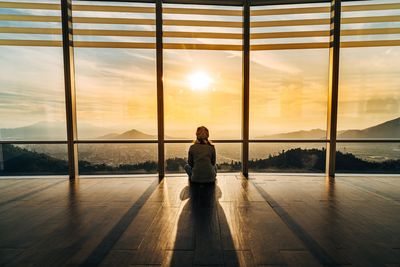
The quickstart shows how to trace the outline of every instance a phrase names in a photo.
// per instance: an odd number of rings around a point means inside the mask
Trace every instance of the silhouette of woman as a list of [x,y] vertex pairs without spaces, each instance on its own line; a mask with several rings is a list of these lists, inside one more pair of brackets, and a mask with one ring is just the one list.
[[216,153],[214,145],[208,140],[209,136],[209,132],[207,128],[203,126],[197,127],[196,135],[196,139],[189,149],[188,156],[188,164],[185,165],[185,170],[188,175],[191,182],[198,183],[211,183],[215,182],[217,170],[216,165]]
[[185,267],[198,265],[207,266],[231,266],[233,267],[240,266],[238,258],[236,253],[232,235],[229,229],[229,224],[223,209],[218,200],[222,195],[221,191],[218,185],[214,183],[190,183],[190,186],[186,186],[181,192],[180,197],[182,201],[187,200],[180,214],[178,222],[177,231],[173,248],[173,253],[168,266],[174,267],[181,266]]

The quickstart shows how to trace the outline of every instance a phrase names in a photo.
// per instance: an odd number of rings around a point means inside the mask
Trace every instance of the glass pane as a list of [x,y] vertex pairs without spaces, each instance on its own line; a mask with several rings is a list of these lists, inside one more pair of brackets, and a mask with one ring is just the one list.
[[[241,7],[185,5],[165,5],[164,23],[163,27],[164,35],[164,80],[165,122],[165,134],[167,139],[181,138],[191,140],[197,127],[203,125],[209,128],[211,139],[238,139],[241,135],[242,75],[242,54],[241,50],[242,34]],[[173,8],[180,14],[168,14],[168,8]],[[204,14],[196,14],[196,12],[203,12],[209,10]],[[194,21],[196,25],[189,22]]]
[[400,47],[373,47],[369,48],[342,48],[341,53],[340,85],[339,92],[338,117],[338,138],[400,138],[400,132]]
[[[150,25],[155,18],[155,4],[140,3],[90,2],[74,1],[73,16],[89,19],[101,19],[103,23],[80,23],[76,19],[74,23],[74,38],[75,46],[74,51],[75,57],[78,135],[79,139],[157,139],[157,102],[155,36],[155,25]],[[80,5],[89,5],[95,8],[99,5],[112,8],[113,12],[97,11],[80,11]],[[138,44],[145,44],[149,49],[129,48]],[[144,20],[143,25],[128,22]]]
[[79,168],[79,173],[83,175],[110,174],[148,174],[157,172],[157,144],[78,144]]
[[337,143],[336,170],[337,172],[348,173],[385,173],[389,174],[396,173],[400,173],[400,143]]
[[[3,44],[0,47],[0,103],[0,140],[66,140],[64,79],[63,74],[63,60],[61,44],[61,22],[39,22],[21,21],[15,20],[0,20],[0,26],[3,30],[0,34],[0,41],[9,42],[14,44],[7,46]],[[32,16],[36,19],[40,16],[47,16],[53,20],[61,20],[61,10],[44,10],[9,8],[0,8],[0,15],[7,16],[21,15]],[[47,1],[39,0],[34,3],[50,3]],[[50,1],[54,4],[59,4],[61,1]],[[41,46],[36,46],[39,41]]]
[[[378,4],[384,4],[399,3],[393,0],[375,1],[356,1],[343,3],[342,22],[347,19],[364,17],[364,23],[344,23],[341,29],[342,39],[342,46],[340,54],[340,68],[338,118],[338,139],[365,138],[400,138],[400,47],[396,46],[400,38],[400,34],[391,34],[400,27],[400,22],[368,22],[367,19],[375,17],[384,20],[390,16],[394,17],[400,15],[400,9],[387,8],[381,9],[386,6]],[[360,11],[352,11],[348,8],[368,5],[377,6],[378,10]],[[360,44],[359,47],[348,48],[348,44]],[[389,7],[394,5],[385,5]]]
[[251,51],[250,110],[250,139],[288,139],[293,138],[316,139],[324,139],[326,128],[327,104],[328,66],[329,53],[328,49],[314,49],[310,50]]
[[13,175],[68,175],[67,150],[66,145],[23,145],[0,144],[0,176]]
[[240,138],[241,134],[241,94],[242,89],[241,78],[241,57],[239,53],[235,56],[233,52],[217,51],[194,51],[164,50],[164,80],[165,114],[165,133],[167,139],[174,138],[180,138],[193,139],[197,127],[203,125],[210,129],[210,139],[221,139]]
[[325,171],[326,145],[323,143],[265,143],[252,143],[249,147],[249,171],[254,172],[283,172],[290,173],[288,172],[299,173],[322,173]]
[[[330,16],[328,3],[314,3],[312,4],[272,5],[251,7],[251,37],[250,74],[250,139],[326,139],[327,98],[329,61],[329,20]],[[316,23],[304,23],[311,20]]]
[[[241,144],[233,143],[216,143],[215,146],[218,172],[239,172],[241,169]],[[188,151],[191,144],[190,143],[186,144],[166,144],[166,173],[185,173],[183,166],[187,163]]]
[[78,135],[80,139],[90,138],[117,139],[157,139],[157,116],[156,89],[155,56],[155,50],[133,49],[97,49],[75,48],[77,107]]

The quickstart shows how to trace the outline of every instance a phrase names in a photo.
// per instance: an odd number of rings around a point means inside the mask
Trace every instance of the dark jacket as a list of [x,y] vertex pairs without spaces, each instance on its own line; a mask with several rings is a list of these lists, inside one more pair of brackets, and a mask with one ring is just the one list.
[[188,157],[188,163],[192,168],[192,172],[191,181],[196,182],[202,183],[211,182],[215,181],[216,175],[216,166],[215,168],[216,160],[216,154],[215,147],[207,144],[199,144],[197,143],[190,146]]

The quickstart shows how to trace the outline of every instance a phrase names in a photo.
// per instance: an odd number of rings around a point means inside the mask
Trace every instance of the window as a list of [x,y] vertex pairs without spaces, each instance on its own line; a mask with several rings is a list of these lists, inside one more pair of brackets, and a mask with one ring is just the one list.
[[242,55],[241,49],[242,35],[241,8],[220,6],[172,5],[165,4],[163,9],[164,53],[164,90],[165,112],[165,139],[193,139],[197,127],[203,125],[209,128],[211,139],[240,139],[241,135]]
[[[365,143],[361,142],[347,143],[339,143],[344,139],[352,139],[360,141],[367,139],[395,139],[400,137],[400,33],[399,29],[400,23],[400,10],[397,5],[399,1],[355,1],[342,4],[340,67],[339,100],[338,109],[338,141],[337,170],[343,172],[378,172],[389,173],[398,172],[400,166],[398,146],[396,143]],[[343,158],[350,157],[355,155],[354,164],[344,164]]]
[[142,4],[101,2],[86,4],[88,2],[74,1],[73,10],[75,58],[78,135],[79,139],[157,139],[156,73],[155,44],[155,22],[154,4]]
[[[250,139],[264,139],[277,140],[277,143],[255,143],[250,145],[249,158],[249,167],[250,171],[285,172],[324,172],[325,152],[325,143],[308,144],[296,143],[296,140],[307,139],[326,140],[326,129],[329,56],[329,4],[317,4],[278,5],[251,7],[251,44],[250,67]],[[293,143],[278,143],[282,139],[294,139]]]
[[0,81],[1,86],[0,95],[1,102],[0,107],[0,140],[66,140],[65,101],[61,39],[61,15],[59,1],[51,1],[51,4],[45,5],[45,1],[37,1],[33,4],[11,1],[3,4],[0,10],[0,70],[1,74]]

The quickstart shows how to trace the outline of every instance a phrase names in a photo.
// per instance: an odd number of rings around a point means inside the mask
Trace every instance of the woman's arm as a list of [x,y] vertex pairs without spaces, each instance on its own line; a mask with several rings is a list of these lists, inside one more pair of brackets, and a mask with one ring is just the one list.
[[194,162],[193,155],[191,151],[191,149],[189,149],[188,156],[188,163],[193,169],[194,165]]
[[214,146],[212,146],[211,162],[211,164],[214,166],[216,163],[216,151]]

